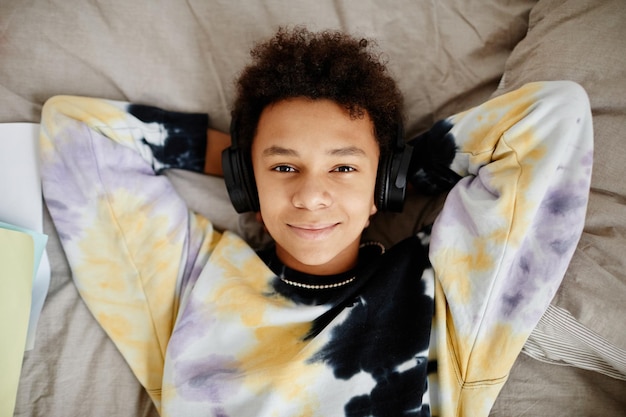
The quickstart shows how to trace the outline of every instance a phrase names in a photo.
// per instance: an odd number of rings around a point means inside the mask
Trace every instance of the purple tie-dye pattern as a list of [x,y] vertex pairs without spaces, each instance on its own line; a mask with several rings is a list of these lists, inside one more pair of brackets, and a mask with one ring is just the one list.
[[[42,171],[46,173],[42,178],[42,185],[44,194],[50,196],[59,196],[63,198],[47,197],[46,203],[55,221],[59,236],[63,240],[69,240],[79,236],[85,224],[75,220],[80,219],[81,209],[89,204],[95,196],[95,189],[92,195],[85,194],[83,190],[87,184],[95,184],[97,179],[92,168],[95,163],[89,144],[83,139],[89,131],[88,127],[71,125],[65,128],[64,135],[68,138],[54,143],[56,155],[60,155],[60,158],[54,158],[47,154],[42,155]],[[85,174],[77,178],[72,174],[77,171]]]
[[[493,316],[498,318],[498,321],[510,319],[513,313],[518,314],[517,320],[526,315],[519,314],[519,310],[533,310],[532,301],[538,302],[537,297],[538,289],[544,285],[549,285],[551,279],[542,279],[542,275],[539,275],[535,272],[540,271],[551,278],[553,272],[548,269],[556,269],[548,262],[544,264],[538,259],[532,248],[528,248],[523,245],[520,251],[519,257],[515,260],[509,273],[506,286],[503,292],[502,298],[503,302],[499,306],[499,310],[494,312]],[[539,318],[531,314],[530,320],[535,320]],[[549,288],[543,288],[544,292]],[[543,301],[537,304],[543,305]]]
[[518,325],[534,326],[543,313],[545,304],[549,303],[561,282],[553,277],[562,276],[567,266],[579,239],[581,230],[581,220],[584,216],[586,205],[585,188],[565,187],[565,189],[559,188],[548,192],[535,217],[532,226],[517,252],[517,256],[512,261],[502,296],[502,302],[497,310],[490,314],[490,322],[505,321],[514,318]]
[[[510,316],[511,312],[527,306],[529,311],[533,311],[533,304],[543,305],[553,297],[560,282],[551,278],[563,272],[567,266],[580,237],[581,227],[580,219],[584,217],[586,209],[586,191],[577,187],[567,186],[549,190],[546,194],[530,229],[519,250],[519,254],[513,262],[507,285],[508,290],[504,294],[505,301],[502,305],[500,313],[505,318]],[[536,322],[538,318],[535,314],[542,314],[542,311],[530,314],[529,320]]]
[[[550,216],[565,216],[572,215],[577,219],[580,214],[580,209],[584,210],[586,207],[586,194],[582,193],[579,187],[569,186],[561,187],[550,192],[548,194],[541,205],[542,210],[546,211]],[[567,224],[566,227],[571,225]]]
[[190,297],[189,301],[179,314],[180,315],[173,332],[168,346],[167,355],[173,359],[177,359],[197,341],[205,337],[209,332],[212,326],[215,322],[215,318],[207,310],[207,308],[196,299]]
[[581,165],[590,169],[592,168],[593,164],[593,156],[594,154],[592,150],[584,154],[580,161]]
[[222,403],[237,392],[239,385],[238,381],[240,372],[237,369],[235,358],[225,355],[208,355],[203,357],[195,359],[182,359],[177,361],[174,365],[174,383],[180,396],[191,401],[205,402],[209,405],[217,405]]

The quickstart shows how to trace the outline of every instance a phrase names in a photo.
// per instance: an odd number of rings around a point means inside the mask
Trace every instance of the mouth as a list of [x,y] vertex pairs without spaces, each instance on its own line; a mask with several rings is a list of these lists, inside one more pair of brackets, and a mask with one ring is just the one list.
[[298,237],[308,240],[318,240],[326,238],[328,235],[332,234],[339,224],[340,223],[330,223],[326,224],[287,224],[290,230],[294,232]]

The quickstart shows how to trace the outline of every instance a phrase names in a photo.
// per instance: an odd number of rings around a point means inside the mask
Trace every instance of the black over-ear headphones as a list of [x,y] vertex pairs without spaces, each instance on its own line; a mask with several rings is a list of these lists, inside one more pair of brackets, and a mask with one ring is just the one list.
[[[250,152],[241,148],[239,143],[237,122],[234,117],[230,125],[231,145],[222,152],[222,166],[224,178],[228,193],[235,210],[239,213],[250,212],[256,212],[260,210],[259,198],[253,171]],[[408,171],[412,154],[412,147],[406,144],[403,137],[403,126],[399,123],[396,137],[390,151],[385,154],[381,155],[378,168],[375,192],[375,202],[378,209],[382,211],[402,211],[408,180]]]

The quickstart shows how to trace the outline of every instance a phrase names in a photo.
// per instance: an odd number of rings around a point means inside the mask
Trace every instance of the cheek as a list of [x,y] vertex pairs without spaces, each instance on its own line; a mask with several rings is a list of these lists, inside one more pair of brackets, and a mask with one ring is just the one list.
[[276,226],[284,216],[282,214],[287,208],[289,201],[285,187],[263,179],[257,180],[257,188],[260,206],[260,216],[265,227],[270,234],[276,231]]
[[277,196],[279,193],[284,192],[283,187],[273,182],[271,176],[266,175],[266,173],[260,173],[256,170],[254,170],[255,181],[259,200],[262,206],[275,202],[274,196]]
[[282,199],[278,197],[278,192],[267,192],[268,188],[262,183],[257,183],[257,187],[260,206],[260,210],[262,218],[265,224],[272,221],[273,218],[276,217],[281,205]]
[[[361,195],[364,196],[369,196],[365,203],[368,207],[368,209],[376,211],[375,202],[376,175],[373,175],[362,187],[360,191]],[[363,196],[363,200],[365,201],[365,199]]]
[[377,212],[377,209],[375,204],[374,187],[374,183],[368,184],[349,191],[345,190],[338,194],[345,208],[355,214],[368,218]]

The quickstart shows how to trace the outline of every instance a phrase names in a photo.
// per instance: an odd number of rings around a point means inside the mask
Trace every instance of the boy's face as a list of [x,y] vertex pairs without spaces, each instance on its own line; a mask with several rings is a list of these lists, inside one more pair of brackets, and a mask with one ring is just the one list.
[[266,228],[275,241],[278,258],[288,267],[304,272],[322,275],[334,274],[348,270],[356,264],[361,233],[376,210],[374,194],[379,156],[379,148],[373,132],[373,125],[369,116],[352,119],[346,109],[329,100],[310,100],[303,97],[281,101],[265,108],[261,115],[252,146],[252,162],[259,196],[261,215]]

